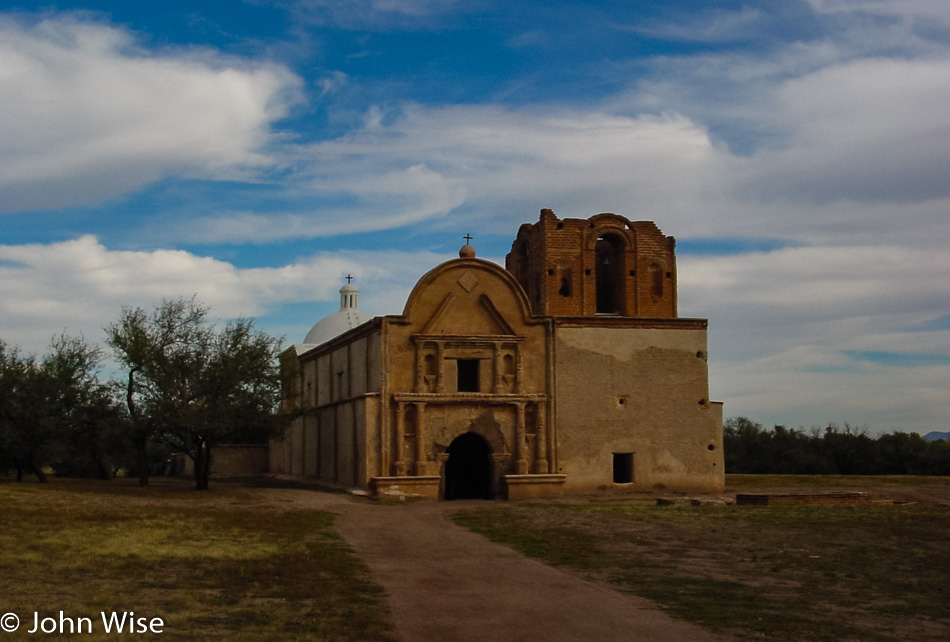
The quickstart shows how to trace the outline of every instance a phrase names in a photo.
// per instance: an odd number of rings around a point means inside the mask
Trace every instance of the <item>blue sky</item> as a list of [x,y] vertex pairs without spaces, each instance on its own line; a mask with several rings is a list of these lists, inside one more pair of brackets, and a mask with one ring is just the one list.
[[710,318],[710,396],[726,403],[726,415],[791,426],[849,422],[872,430],[947,430],[950,409],[950,6],[943,0],[820,0],[773,2],[526,2],[409,0],[0,3],[0,339],[41,354],[54,334],[64,331],[96,342],[125,305],[149,307],[164,299],[195,294],[219,317],[253,316],[264,329],[298,342],[317,319],[336,310],[343,275],[356,274],[366,314],[399,313],[416,278],[455,253],[469,232],[481,257],[502,261],[519,226],[549,207],[566,219],[610,211],[656,224],[678,239],[680,314]]

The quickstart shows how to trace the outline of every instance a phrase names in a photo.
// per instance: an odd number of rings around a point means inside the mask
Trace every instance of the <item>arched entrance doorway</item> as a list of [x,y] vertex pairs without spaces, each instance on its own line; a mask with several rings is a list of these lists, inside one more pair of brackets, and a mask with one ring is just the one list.
[[449,456],[445,464],[444,475],[444,500],[462,499],[492,499],[492,470],[491,449],[487,441],[476,433],[468,432],[454,439],[446,451]]

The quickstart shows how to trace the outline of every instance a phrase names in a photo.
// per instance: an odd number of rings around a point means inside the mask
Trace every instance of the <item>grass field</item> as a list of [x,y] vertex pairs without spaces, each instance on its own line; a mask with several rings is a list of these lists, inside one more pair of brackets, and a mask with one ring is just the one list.
[[136,617],[163,618],[163,640],[393,640],[380,588],[367,580],[367,570],[332,531],[332,514],[275,504],[275,491],[218,484],[211,493],[195,493],[190,481],[156,479],[150,487],[139,488],[132,479],[106,482],[51,480],[51,484],[14,483],[0,477],[0,613],[18,614],[22,625],[15,634],[0,633],[3,640],[36,639],[24,632],[33,627],[34,613],[58,620],[60,610],[68,617],[91,617],[93,633],[76,636],[83,640],[116,639],[104,634],[100,612],[134,612]]
[[[162,617],[164,640],[394,640],[381,589],[369,581],[367,570],[334,533],[331,514],[305,509],[281,490],[219,483],[210,493],[195,493],[191,481],[158,479],[143,489],[132,480],[94,481],[51,480],[47,485],[0,480],[0,614],[17,613],[23,626],[14,634],[0,633],[2,640],[32,639],[33,617],[94,617],[94,633],[80,639],[115,639],[104,634],[99,612],[135,612],[135,617]],[[924,502],[903,505],[738,507],[734,506],[657,506],[651,495],[525,503],[490,502],[455,517],[460,524],[539,559],[656,601],[673,615],[744,639],[902,641],[950,640],[950,550],[950,507]],[[727,493],[760,489],[850,489],[950,496],[950,478],[874,477],[727,476]]]
[[[621,589],[654,600],[676,616],[743,639],[812,640],[950,640],[950,548],[950,508],[932,504],[840,506],[824,505],[749,507],[727,506],[657,506],[651,496],[612,500],[603,498],[526,504],[494,505],[457,514],[456,522],[545,562],[612,583]],[[729,476],[729,491],[763,488],[876,488],[950,484],[948,479],[921,478]]]

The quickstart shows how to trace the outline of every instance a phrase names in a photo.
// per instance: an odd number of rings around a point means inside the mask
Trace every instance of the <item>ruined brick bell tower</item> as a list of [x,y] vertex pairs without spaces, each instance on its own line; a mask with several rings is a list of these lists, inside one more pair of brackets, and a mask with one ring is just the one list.
[[543,209],[538,223],[522,225],[506,259],[506,268],[515,276],[527,293],[535,315],[573,317],[610,316],[665,319],[677,318],[675,238],[663,235],[652,221],[631,222],[623,216],[607,213],[596,215],[588,219],[559,219],[550,209]]

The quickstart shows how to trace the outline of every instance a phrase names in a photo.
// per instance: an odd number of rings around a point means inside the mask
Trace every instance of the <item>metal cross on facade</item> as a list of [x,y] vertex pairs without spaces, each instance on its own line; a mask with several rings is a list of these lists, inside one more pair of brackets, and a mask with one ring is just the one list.
[[356,277],[353,277],[349,274],[347,274],[346,279],[348,284]]
[[470,242],[473,238],[470,234],[466,234],[463,238],[467,241],[467,244],[470,244]]

